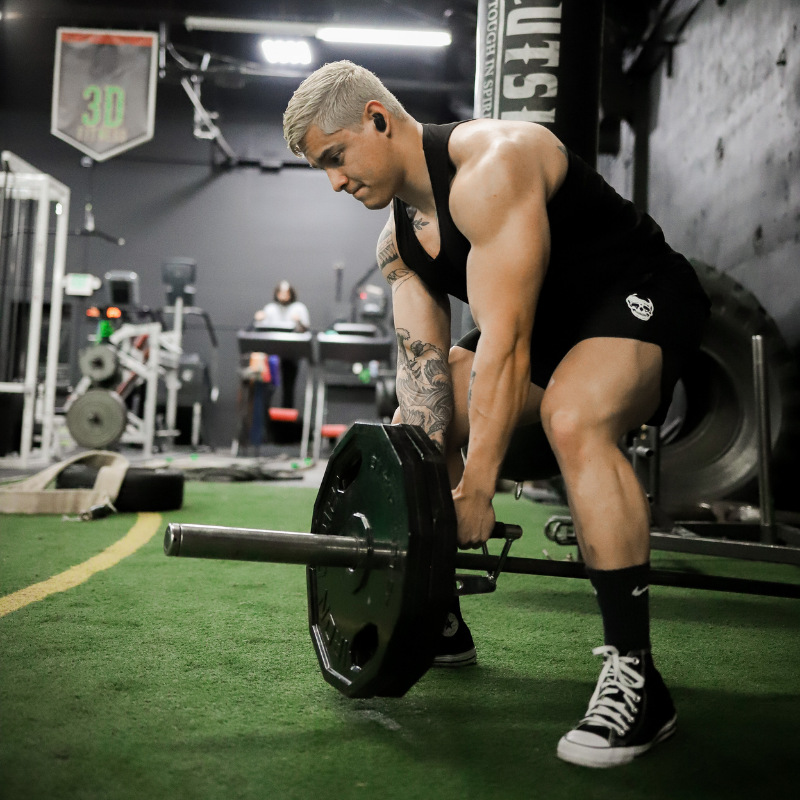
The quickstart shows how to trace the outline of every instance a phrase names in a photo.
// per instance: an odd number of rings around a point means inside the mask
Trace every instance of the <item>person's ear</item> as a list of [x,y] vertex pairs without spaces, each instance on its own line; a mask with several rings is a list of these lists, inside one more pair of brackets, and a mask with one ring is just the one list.
[[378,133],[391,136],[392,126],[392,121],[388,117],[388,110],[378,101],[372,100],[365,105],[364,112],[362,119],[362,125],[367,125],[372,124]]

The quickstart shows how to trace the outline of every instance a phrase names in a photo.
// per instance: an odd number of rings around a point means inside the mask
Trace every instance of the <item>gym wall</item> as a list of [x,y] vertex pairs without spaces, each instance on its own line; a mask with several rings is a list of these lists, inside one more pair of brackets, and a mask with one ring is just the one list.
[[[234,430],[237,354],[235,333],[269,297],[277,279],[291,277],[318,327],[332,321],[333,262],[345,261],[345,293],[374,260],[374,242],[385,218],[330,190],[324,175],[307,169],[213,171],[209,169],[210,144],[193,139],[190,102],[178,87],[160,84],[155,140],[89,170],[80,167],[80,153],[49,134],[49,92],[52,75],[39,59],[21,71],[26,52],[52,46],[55,27],[33,25],[4,42],[5,102],[0,111],[0,144],[66,183],[73,190],[71,229],[81,228],[90,179],[97,227],[127,240],[122,249],[95,239],[69,237],[67,269],[101,274],[110,269],[134,269],[141,275],[143,303],[163,306],[159,264],[168,255],[192,256],[198,260],[198,303],[209,311],[220,335],[220,402],[208,410],[207,425],[215,445],[229,444]],[[664,62],[653,76],[648,207],[675,248],[725,270],[757,295],[793,347],[800,343],[800,291],[797,268],[800,259],[800,92],[800,33],[800,10],[796,1],[704,0],[674,48],[671,78]],[[224,132],[236,151],[252,157],[293,159],[282,139],[279,119],[293,88],[289,81],[271,81],[234,90],[209,89],[203,100],[220,113]],[[625,196],[632,197],[633,132],[623,123],[622,146],[618,157],[600,156],[599,169]],[[430,99],[416,99],[412,112],[425,122],[453,119]],[[207,339],[202,331],[188,333],[188,348],[203,352]],[[454,337],[462,331],[460,308],[454,316]]]
[[[686,255],[716,266],[752,291],[775,320],[791,348],[800,345],[800,137],[800,5],[797,1],[706,0],[693,15],[673,52],[672,77],[663,61],[651,81],[649,211],[663,228],[669,244]],[[633,132],[623,123],[622,146],[618,157],[600,156],[598,169],[625,197],[632,197]]]
[[[374,263],[376,239],[386,220],[384,212],[370,212],[346,194],[334,195],[324,174],[307,168],[292,168],[273,173],[251,168],[221,171],[209,169],[210,143],[193,139],[191,106],[180,88],[160,84],[155,138],[149,143],[89,169],[80,167],[81,153],[49,134],[49,117],[42,113],[9,109],[0,110],[0,144],[67,184],[72,190],[70,230],[81,229],[90,179],[97,228],[127,240],[122,248],[91,237],[69,237],[67,271],[88,272],[101,276],[109,269],[132,269],[140,274],[142,302],[154,308],[165,304],[161,280],[161,261],[174,254],[195,258],[198,263],[197,303],[209,312],[219,335],[220,401],[208,407],[205,429],[211,432],[211,445],[229,445],[235,429],[238,352],[235,331],[248,325],[254,312],[271,299],[274,287],[281,278],[290,279],[309,308],[313,327],[325,327],[344,307],[334,310],[334,262],[344,261],[344,300],[352,284]],[[280,115],[292,91],[272,92],[237,90],[236,108],[226,108],[222,91],[219,104],[209,99],[209,106],[221,109],[225,135],[237,153],[295,161],[281,136]],[[187,350],[204,352],[209,339],[196,320],[187,336]],[[250,109],[242,109],[244,99],[251,99]]]

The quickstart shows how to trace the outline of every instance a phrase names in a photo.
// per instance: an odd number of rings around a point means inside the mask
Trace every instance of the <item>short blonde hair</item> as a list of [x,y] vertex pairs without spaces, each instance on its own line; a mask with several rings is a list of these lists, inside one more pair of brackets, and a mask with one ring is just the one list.
[[347,60],[327,63],[303,81],[290,100],[283,118],[284,136],[290,149],[299,157],[303,155],[302,142],[311,125],[316,125],[327,135],[344,128],[355,128],[361,124],[365,105],[374,100],[381,102],[393,116],[401,120],[407,117],[405,110],[397,99],[372,72]]

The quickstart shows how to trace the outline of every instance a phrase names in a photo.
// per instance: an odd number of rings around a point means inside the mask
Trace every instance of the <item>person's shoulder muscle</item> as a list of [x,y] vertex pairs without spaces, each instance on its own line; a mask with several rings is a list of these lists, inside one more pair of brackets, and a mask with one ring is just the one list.
[[453,186],[458,194],[459,184],[469,184],[468,189],[475,190],[474,183],[488,184],[496,193],[507,193],[516,189],[524,193],[531,188],[543,188],[546,199],[550,197],[564,179],[567,167],[565,148],[554,134],[543,126],[532,123],[484,119],[467,122],[455,128],[451,136],[449,152],[457,171]]
[[562,160],[561,167],[566,174],[566,158],[557,148],[558,140],[546,129],[530,123],[514,123],[492,120],[480,120],[460,126],[454,132],[453,137],[463,128],[467,130],[452,142],[450,153],[457,170],[450,192],[450,210],[456,225],[474,246],[495,237],[509,223],[520,225],[526,219],[539,218],[543,215],[551,184],[558,179],[553,153]]

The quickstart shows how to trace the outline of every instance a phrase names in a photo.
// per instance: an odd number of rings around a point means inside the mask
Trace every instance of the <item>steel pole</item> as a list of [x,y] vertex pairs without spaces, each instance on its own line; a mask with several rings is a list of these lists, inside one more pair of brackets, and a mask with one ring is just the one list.
[[775,544],[775,515],[770,472],[771,450],[771,435],[769,397],[762,335],[753,335],[752,341],[753,373],[758,432],[758,471],[759,501],[761,516],[761,543],[768,544]]
[[[800,584],[781,583],[777,582],[734,578],[676,571],[650,569],[650,584],[696,589],[792,598],[800,598]],[[587,578],[584,563],[513,557],[508,557],[502,571],[506,573],[549,576],[554,577]],[[500,557],[458,552],[455,563],[457,569],[493,571],[496,567]]]

